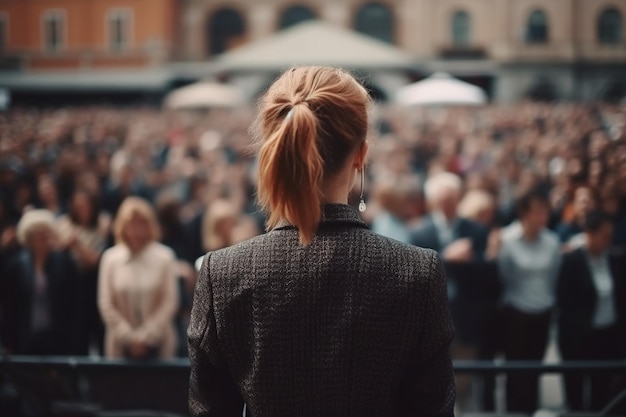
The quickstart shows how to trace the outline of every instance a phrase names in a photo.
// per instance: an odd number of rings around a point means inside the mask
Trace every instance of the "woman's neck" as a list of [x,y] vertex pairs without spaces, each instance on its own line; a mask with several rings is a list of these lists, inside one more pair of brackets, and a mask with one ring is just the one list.
[[130,245],[126,244],[127,247],[131,254],[131,256],[136,256],[142,252],[149,246],[150,242],[146,242],[145,244],[139,245]]

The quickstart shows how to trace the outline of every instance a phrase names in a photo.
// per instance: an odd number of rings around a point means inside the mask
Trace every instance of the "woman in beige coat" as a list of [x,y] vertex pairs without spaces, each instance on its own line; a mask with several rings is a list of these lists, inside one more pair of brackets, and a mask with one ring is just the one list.
[[124,357],[137,359],[174,357],[177,343],[174,325],[174,318],[178,305],[178,291],[176,283],[176,261],[173,251],[158,242],[160,232],[153,210],[146,201],[136,197],[129,197],[121,204],[114,226],[114,232],[117,244],[104,252],[100,266],[99,279],[98,305],[106,327],[105,344],[105,355],[110,358],[120,358]]

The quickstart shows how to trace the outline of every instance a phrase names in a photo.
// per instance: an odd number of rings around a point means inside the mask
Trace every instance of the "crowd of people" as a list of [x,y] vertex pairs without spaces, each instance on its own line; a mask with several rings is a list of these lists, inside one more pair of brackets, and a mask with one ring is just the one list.
[[[186,331],[198,266],[204,253],[226,247],[265,232],[265,216],[255,206],[255,145],[248,132],[255,113],[252,108],[179,114],[150,108],[122,109],[96,107],[58,110],[12,110],[0,116],[0,349],[11,354],[104,355],[115,358],[164,358],[186,355]],[[405,109],[381,105],[373,108],[365,192],[368,209],[362,215],[374,231],[392,238],[438,251],[448,272],[448,295],[457,334],[451,352],[455,359],[490,359],[502,353],[507,359],[542,360],[553,320],[557,320],[561,355],[566,359],[621,359],[625,358],[626,283],[626,109],[610,105],[520,103],[509,106]],[[589,396],[581,378],[566,378],[567,402],[572,409],[601,408],[617,385],[614,377],[594,377]],[[537,378],[522,375],[508,377],[507,408],[513,411],[532,411],[538,407]],[[470,380],[458,377],[459,406],[470,396]],[[486,389],[485,407],[493,407],[493,390]],[[357,204],[361,185],[356,184],[352,203]]]

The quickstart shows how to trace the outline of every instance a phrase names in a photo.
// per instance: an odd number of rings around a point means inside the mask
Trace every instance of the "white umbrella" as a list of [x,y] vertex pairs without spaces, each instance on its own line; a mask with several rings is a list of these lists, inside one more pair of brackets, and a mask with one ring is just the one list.
[[476,86],[457,79],[446,73],[436,73],[431,76],[421,81],[400,88],[397,92],[395,98],[398,103],[409,106],[412,105],[481,105],[487,103],[487,98],[485,92],[480,88]]
[[175,90],[169,93],[165,100],[165,107],[173,109],[214,108],[216,107],[225,108],[235,107],[244,103],[244,98],[240,89],[232,85],[212,82],[198,82]]

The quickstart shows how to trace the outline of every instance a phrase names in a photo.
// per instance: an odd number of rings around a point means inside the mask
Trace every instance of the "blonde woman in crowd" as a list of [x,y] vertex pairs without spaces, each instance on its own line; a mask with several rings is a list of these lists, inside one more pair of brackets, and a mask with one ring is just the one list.
[[172,250],[158,242],[160,231],[154,211],[146,201],[137,197],[128,197],[121,205],[114,224],[115,246],[104,252],[100,266],[98,304],[106,327],[105,344],[105,353],[107,357],[114,358],[124,357],[142,359],[154,357],[169,358],[174,356],[177,343],[174,325],[174,318],[178,305],[178,298],[176,258]]
[[70,355],[77,354],[78,327],[77,322],[80,312],[80,294],[78,285],[76,264],[66,251],[58,251],[56,247],[57,236],[54,213],[49,210],[38,209],[25,212],[17,226],[17,238],[22,248],[9,260],[0,273],[0,303],[2,307],[3,319],[0,325],[0,338],[2,342],[0,349],[8,353],[22,355]]
[[481,189],[473,189],[466,193],[461,201],[457,210],[459,217],[471,220],[487,228],[491,231],[488,239],[487,246],[486,258],[491,260],[496,258],[500,247],[500,231],[497,229],[492,229],[496,215],[496,201],[493,195],[486,191]]
[[[253,218],[249,216],[241,214],[234,203],[226,199],[217,199],[209,205],[204,217],[202,227],[202,241],[204,250],[209,252],[221,249],[251,238],[259,234],[259,230]],[[195,262],[196,270],[200,268],[204,254]]]
[[204,218],[202,230],[203,230],[202,238],[203,242],[204,251],[213,251],[227,247],[232,244],[232,233],[237,223],[238,214],[234,205],[229,201],[225,199],[219,199],[211,203]]

